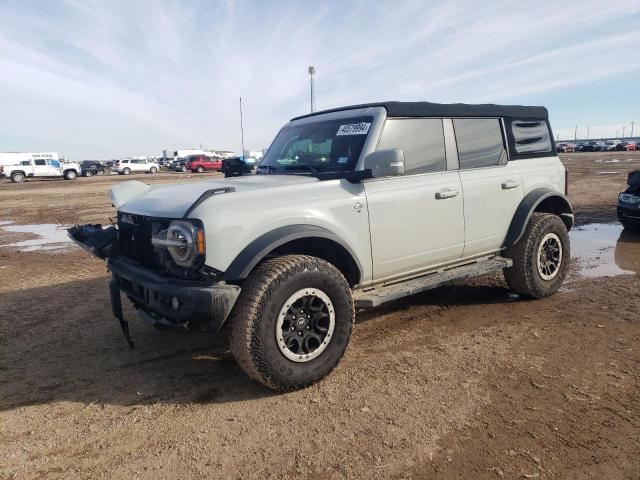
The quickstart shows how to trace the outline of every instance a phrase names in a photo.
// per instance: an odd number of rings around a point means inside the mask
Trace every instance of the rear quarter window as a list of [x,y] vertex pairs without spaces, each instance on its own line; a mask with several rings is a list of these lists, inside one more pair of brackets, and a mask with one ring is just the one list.
[[513,119],[511,122],[511,131],[514,143],[515,153],[524,155],[531,154],[548,153],[552,152],[552,142],[550,130],[546,120],[523,120]]

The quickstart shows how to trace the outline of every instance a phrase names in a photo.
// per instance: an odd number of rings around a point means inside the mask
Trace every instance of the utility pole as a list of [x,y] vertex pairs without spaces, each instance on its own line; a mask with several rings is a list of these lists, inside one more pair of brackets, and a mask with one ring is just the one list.
[[619,132],[620,131],[616,130],[616,138],[619,138]]
[[574,132],[574,141],[578,140],[577,139],[577,131],[578,127],[576,124]]
[[240,97],[240,103],[239,101],[240,111],[240,119],[241,139],[241,145],[242,151],[241,155],[243,159],[244,157],[244,142],[243,123],[242,102],[242,97]]
[[626,126],[623,126],[622,129],[622,139],[626,138],[625,137],[625,134]]
[[587,135],[586,139],[589,140],[590,130],[590,126],[588,126],[587,129]]
[[630,137],[633,138],[634,130],[634,121],[631,121],[631,132]]
[[313,66],[309,66],[308,68],[308,72],[310,76],[310,109],[311,113],[313,113],[315,108],[314,101],[314,81],[315,67]]

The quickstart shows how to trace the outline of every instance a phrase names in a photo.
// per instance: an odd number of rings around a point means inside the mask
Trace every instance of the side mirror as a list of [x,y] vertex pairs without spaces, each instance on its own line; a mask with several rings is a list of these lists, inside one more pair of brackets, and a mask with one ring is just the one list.
[[367,155],[364,160],[364,169],[370,169],[374,177],[396,176],[404,174],[404,154],[402,149],[387,149],[385,150],[378,150]]

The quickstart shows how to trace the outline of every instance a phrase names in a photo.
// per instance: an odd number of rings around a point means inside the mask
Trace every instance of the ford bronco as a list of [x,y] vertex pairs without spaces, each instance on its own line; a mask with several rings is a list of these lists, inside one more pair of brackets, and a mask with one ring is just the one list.
[[356,308],[373,307],[466,277],[502,270],[508,286],[523,296],[540,299],[556,292],[566,276],[570,255],[568,231],[575,221],[566,193],[567,172],[558,158],[545,107],[388,102],[337,108],[294,118],[280,130],[254,175],[179,185],[154,187],[133,180],[112,187],[112,201],[117,210],[117,226],[84,225],[70,228],[70,236],[91,253],[106,260],[113,277],[110,283],[112,309],[130,343],[128,325],[122,314],[121,293],[128,297],[143,318],[160,328],[219,331],[226,335],[231,352],[246,374],[279,392],[302,388],[325,377],[339,362],[349,342]]

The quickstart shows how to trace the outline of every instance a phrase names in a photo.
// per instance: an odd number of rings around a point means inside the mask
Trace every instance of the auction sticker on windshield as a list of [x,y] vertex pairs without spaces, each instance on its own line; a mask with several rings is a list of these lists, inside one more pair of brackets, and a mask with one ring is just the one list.
[[361,123],[347,124],[340,125],[336,136],[349,135],[365,135],[368,133],[371,123],[359,122]]

